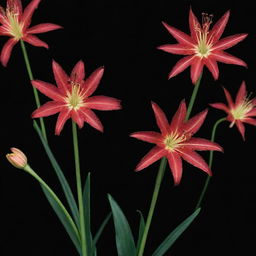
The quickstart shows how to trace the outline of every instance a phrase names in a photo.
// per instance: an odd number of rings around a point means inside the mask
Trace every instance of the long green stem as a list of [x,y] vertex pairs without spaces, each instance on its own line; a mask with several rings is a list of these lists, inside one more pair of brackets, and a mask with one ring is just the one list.
[[63,212],[67,218],[76,235],[78,240],[80,240],[80,236],[76,226],[72,218],[58,197],[48,185],[42,179],[29,165],[26,165],[24,168],[24,170],[34,177],[41,185],[42,186],[49,192],[56,202],[60,207],[63,211]]
[[[139,250],[138,255],[138,256],[142,256],[144,252],[146,242],[148,234],[152,219],[154,211],[158,196],[161,184],[162,179],[166,168],[167,160],[166,158],[162,158],[160,164],[157,177],[156,179],[155,186],[152,197],[151,203],[146,222],[145,227],[141,241]],[[202,76],[202,72],[194,87],[187,111],[185,120],[188,120],[192,110],[196,97],[200,84]]]
[[[196,206],[195,210],[199,208],[204,197],[210,181],[211,177],[209,174],[206,180],[203,188],[198,201]],[[222,118],[218,120],[217,120],[214,125],[212,130],[211,141],[214,142],[217,128],[219,125],[221,123],[227,120],[225,119],[227,118]],[[213,159],[213,155],[214,151],[210,151],[209,157],[209,161],[208,164],[210,168],[212,167]]]
[[[33,73],[32,72],[30,63],[26,49],[25,44],[23,40],[20,40],[22,51],[28,74],[30,81],[34,79],[33,77]],[[37,89],[34,87],[32,87],[33,89],[34,96],[37,108],[39,108],[41,106],[39,97]],[[46,140],[47,140],[47,136],[45,127],[43,118],[40,118],[40,124],[43,135]]]
[[72,128],[73,140],[74,152],[75,164],[76,176],[77,190],[78,200],[79,210],[80,230],[81,238],[82,252],[82,256],[87,256],[87,248],[85,232],[84,210],[83,201],[83,197],[81,179],[80,169],[79,152],[78,143],[77,128],[76,123],[72,121]]

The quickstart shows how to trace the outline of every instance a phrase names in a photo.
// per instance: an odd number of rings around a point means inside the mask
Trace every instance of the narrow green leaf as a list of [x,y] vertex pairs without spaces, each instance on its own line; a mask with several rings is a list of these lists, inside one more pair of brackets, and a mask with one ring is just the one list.
[[49,159],[54,169],[63,190],[69,206],[71,210],[72,215],[77,226],[79,226],[79,214],[77,205],[70,187],[63,173],[50,148],[48,144],[44,138],[40,129],[36,121],[34,121],[33,124],[34,127],[39,136],[40,139],[46,152]]
[[197,216],[199,213],[201,209],[202,208],[198,208],[194,213],[187,218],[172,231],[160,245],[152,255],[153,256],[160,256],[164,255],[174,243],[189,226]]
[[140,216],[140,220],[139,231],[137,245],[137,254],[138,254],[140,246],[140,245],[144,231],[145,227],[145,221],[143,216],[141,212],[142,211],[137,210],[137,212],[138,212]]
[[128,222],[120,207],[119,206],[111,196],[112,195],[108,195],[108,197],[110,204],[113,216],[114,224],[115,227],[116,243],[117,248],[118,256],[136,256],[136,250],[134,241],[132,233]]

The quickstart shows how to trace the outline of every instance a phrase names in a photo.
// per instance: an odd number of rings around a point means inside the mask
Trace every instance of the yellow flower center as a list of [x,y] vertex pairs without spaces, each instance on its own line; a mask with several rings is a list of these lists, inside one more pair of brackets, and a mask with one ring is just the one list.
[[23,31],[23,24],[19,23],[18,19],[18,15],[17,10],[16,12],[14,8],[8,8],[6,11],[6,15],[9,22],[9,31],[12,36],[16,39],[18,40],[22,38],[23,36],[22,29]]
[[186,134],[179,134],[176,132],[172,132],[166,136],[164,140],[165,148],[166,149],[170,151],[174,151],[179,147],[181,146],[182,142],[186,141],[187,139],[187,138]]
[[71,87],[72,85],[71,94],[69,91],[66,98],[67,106],[71,109],[77,110],[81,107],[85,105],[85,101],[84,96],[81,91],[81,88],[79,83],[73,82],[71,80]]

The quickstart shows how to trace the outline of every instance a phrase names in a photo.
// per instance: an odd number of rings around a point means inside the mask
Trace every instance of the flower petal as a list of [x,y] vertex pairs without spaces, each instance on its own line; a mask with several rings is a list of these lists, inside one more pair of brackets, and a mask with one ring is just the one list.
[[106,110],[116,110],[121,109],[121,107],[120,100],[119,100],[115,98],[104,96],[93,96],[87,99],[86,100],[86,107],[91,108],[89,109]]
[[224,50],[229,48],[235,45],[246,38],[248,34],[237,34],[235,35],[229,36],[222,39],[217,42],[212,48],[212,50]]
[[19,18],[22,13],[22,5],[21,0],[7,0],[6,10],[7,9],[12,10],[16,13]]
[[155,146],[144,156],[136,167],[135,171],[139,171],[147,167],[160,159],[166,155],[166,150],[161,148],[157,146]]
[[230,94],[228,90],[223,87],[223,88],[227,102],[228,102],[229,109],[233,109],[234,107],[234,103]]
[[143,131],[139,132],[135,132],[131,134],[130,133],[130,138],[131,137],[144,141],[151,143],[153,143],[159,145],[163,144],[163,136],[159,133],[152,131]]
[[208,111],[207,109],[199,113],[190,119],[185,123],[183,128],[185,132],[193,134],[195,134],[199,129],[203,123],[206,117]]
[[79,113],[84,120],[86,122],[93,127],[98,130],[102,132],[103,132],[103,126],[99,119],[98,118],[92,110],[85,108],[80,108],[79,111]]
[[246,87],[246,85],[244,81],[243,81],[239,89],[236,97],[235,104],[236,106],[240,105],[244,101],[247,94]]
[[193,61],[195,56],[193,55],[194,56],[190,56],[184,57],[177,62],[171,71],[168,76],[168,80],[169,79],[175,76],[183,71],[192,64]]
[[190,8],[189,17],[189,25],[192,39],[195,41],[197,41],[197,35],[196,37],[197,31],[201,29],[201,26],[197,19],[192,10],[192,8]]
[[79,113],[79,111],[74,111],[74,109],[71,113],[71,117],[73,121],[77,123],[77,124],[80,129],[82,128],[84,124],[84,120],[83,118]]
[[12,38],[8,40],[4,45],[2,49],[0,58],[1,60],[2,65],[6,67],[10,57],[12,50],[14,46],[18,41],[13,38]]
[[169,126],[166,116],[162,110],[156,103],[152,102],[151,103],[152,107],[154,112],[157,124],[160,130],[164,137],[167,133],[168,135],[169,130]]
[[24,28],[26,28],[30,25],[31,21],[31,18],[35,10],[38,6],[41,0],[32,0],[27,6],[24,10],[21,20],[23,22],[24,26]]
[[227,23],[230,15],[230,11],[227,11],[215,24],[209,34],[209,37],[207,38],[211,38],[212,36],[213,43],[217,42],[222,35],[226,26]]
[[55,80],[59,89],[63,90],[65,92],[68,88],[68,84],[69,78],[68,76],[59,64],[53,60],[52,65],[53,72],[54,74]]
[[238,120],[237,119],[235,123],[239,131],[242,136],[243,140],[245,140],[245,128],[243,123],[241,122],[243,121]]
[[58,118],[56,124],[55,131],[55,135],[59,135],[63,128],[65,123],[70,117],[70,113],[71,111],[67,108],[66,108],[62,110],[58,116]]
[[221,146],[214,142],[212,142],[208,140],[201,138],[191,138],[190,140],[180,144],[190,150],[209,150],[214,151],[212,150],[224,152]]
[[218,109],[225,111],[228,115],[230,112],[229,108],[225,105],[226,104],[221,103],[213,103],[209,104],[209,105],[217,109]]
[[41,23],[43,24],[39,24],[35,26],[31,27],[26,30],[26,32],[32,34],[43,33],[54,30],[62,28],[62,27],[56,24],[48,23]]
[[174,181],[174,185],[179,185],[182,175],[182,162],[181,158],[179,154],[175,152],[170,152],[172,153],[167,154],[167,156],[166,156],[168,160],[169,166],[171,170],[173,177]]
[[49,83],[43,81],[37,80],[32,80],[31,82],[33,86],[39,90],[40,92],[44,94],[48,97],[56,101],[64,102],[62,101],[64,101],[63,97],[64,99],[63,95],[61,95],[57,87]]
[[49,47],[46,43],[39,39],[37,36],[31,35],[27,34],[29,35],[24,36],[26,37],[21,38],[28,43],[34,46],[39,47],[44,47],[48,49]]
[[186,116],[186,105],[185,100],[182,100],[178,108],[178,109],[174,115],[171,121],[170,126],[170,131],[176,131],[176,130],[178,131],[182,126]]
[[246,115],[248,117],[252,117],[256,116],[256,108],[255,107],[249,111]]
[[61,111],[64,107],[64,105],[59,102],[51,101],[49,101],[37,109],[32,113],[32,118],[36,118],[48,116],[53,115]]
[[192,40],[188,35],[181,31],[171,26],[164,22],[162,22],[162,23],[168,31],[180,44],[184,44],[190,46],[190,47],[194,47],[193,41]]
[[73,69],[71,73],[71,77],[70,75],[71,80],[76,82],[81,83],[85,76],[84,62],[80,60],[80,62],[79,60]]
[[240,65],[241,66],[247,67],[247,64],[242,60],[232,55],[222,51],[213,51],[215,52],[211,52],[211,56],[214,57],[215,60],[221,62],[228,64]]
[[244,118],[242,121],[242,122],[250,124],[256,126],[256,120],[252,118],[246,117],[248,118]]
[[192,165],[202,170],[207,173],[207,174],[211,176],[212,174],[212,173],[209,167],[202,157],[198,154],[195,152],[191,150],[186,149],[182,149],[181,151],[180,149],[180,154],[183,159]]
[[165,45],[159,46],[158,49],[162,50],[169,53],[183,55],[190,55],[195,53],[195,50],[190,47],[189,47],[185,45],[179,44],[167,44]]
[[219,76],[219,71],[217,62],[214,58],[213,60],[209,55],[209,57],[205,59],[205,64],[206,66],[212,74],[215,80],[217,80]]
[[202,59],[199,57],[195,57],[191,65],[191,79],[193,84],[195,84],[199,78],[202,72],[204,64]]
[[87,97],[94,93],[94,92],[97,88],[102,77],[104,72],[104,67],[99,67],[101,68],[96,69],[85,81],[83,85],[83,90]]
[[[11,34],[10,33],[5,26],[0,26],[0,35],[3,36],[3,35],[6,36],[10,36]],[[1,13],[0,15],[0,24],[1,22]]]

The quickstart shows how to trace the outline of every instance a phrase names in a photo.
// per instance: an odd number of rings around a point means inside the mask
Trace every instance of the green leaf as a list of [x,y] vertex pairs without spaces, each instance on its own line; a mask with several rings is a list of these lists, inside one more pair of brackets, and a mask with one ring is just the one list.
[[197,216],[199,213],[201,209],[202,208],[198,208],[194,213],[187,218],[172,231],[160,245],[152,255],[153,256],[160,256],[164,255],[174,243],[189,226]]
[[116,243],[117,248],[118,256],[136,256],[136,250],[134,241],[132,233],[128,222],[120,207],[119,206],[111,196],[112,195],[108,195],[108,197],[110,204],[113,216],[114,224],[115,227]]
[[70,187],[63,173],[50,148],[48,144],[44,138],[40,129],[36,121],[35,122],[34,120],[33,125],[35,129],[38,134],[41,141],[45,150],[52,165],[58,178],[63,190],[69,206],[71,210],[72,214],[72,215],[77,226],[79,226],[80,225],[79,220],[79,214],[77,205]]
[[141,212],[141,211],[138,210],[137,212],[138,212],[140,216],[140,220],[139,231],[137,245],[137,255],[139,251],[139,250],[142,237],[144,232],[145,226],[145,221],[143,216]]

